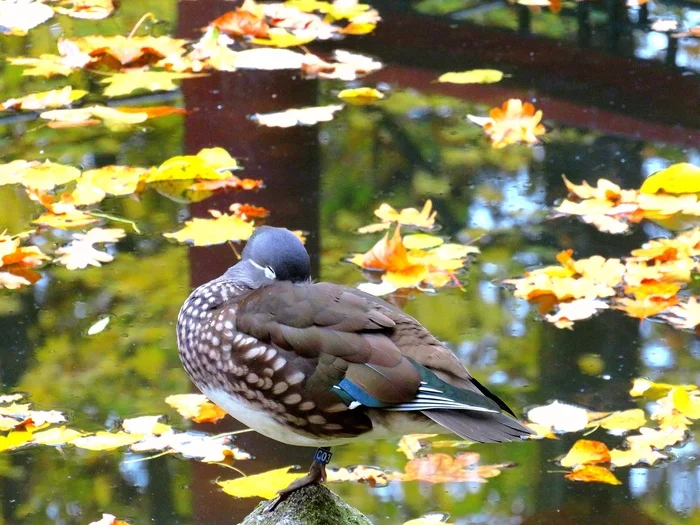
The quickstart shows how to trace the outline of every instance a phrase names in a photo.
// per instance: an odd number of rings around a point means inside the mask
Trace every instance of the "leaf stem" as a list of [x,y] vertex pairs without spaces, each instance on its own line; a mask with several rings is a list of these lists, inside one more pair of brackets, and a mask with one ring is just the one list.
[[127,37],[128,40],[133,37],[135,33],[138,29],[146,20],[150,19],[155,22],[159,22],[157,18],[153,13],[149,12],[141,17],[135,25]]
[[126,219],[103,213],[93,212],[89,214],[95,217],[103,218],[117,222],[123,223],[131,225],[135,232],[139,234],[142,233],[134,221]]

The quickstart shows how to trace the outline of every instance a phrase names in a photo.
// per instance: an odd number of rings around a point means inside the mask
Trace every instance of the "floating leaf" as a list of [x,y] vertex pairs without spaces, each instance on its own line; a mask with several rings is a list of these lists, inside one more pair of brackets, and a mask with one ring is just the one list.
[[335,112],[340,111],[344,105],[329,105],[318,107],[309,107],[298,109],[291,109],[281,112],[262,114],[255,114],[251,118],[261,125],[272,127],[280,127],[285,128],[300,125],[313,125],[319,122],[324,122],[332,120]]
[[529,420],[540,425],[553,429],[556,432],[574,432],[582,430],[586,427],[589,421],[588,411],[583,408],[555,401],[547,405],[534,408],[529,411],[527,415]]
[[90,327],[87,332],[87,335],[95,335],[101,332],[106,328],[109,323],[110,319],[109,317],[103,317],[92,325]]
[[374,88],[362,87],[363,88],[344,89],[338,93],[338,97],[349,102],[356,104],[367,104],[386,97],[383,93]]
[[31,442],[32,437],[32,433],[27,431],[12,431],[6,436],[0,436],[0,452],[11,450],[21,447]]
[[4,404],[13,402],[22,399],[24,396],[24,394],[18,393],[13,393],[15,394],[0,395],[0,404]]
[[230,480],[217,482],[224,492],[232,496],[241,498],[252,497],[258,497],[266,499],[274,498],[279,490],[286,488],[291,483],[305,474],[299,474],[289,473],[290,467],[285,467],[263,473]]
[[112,0],[63,0],[57,5],[52,7],[57,13],[69,16],[73,18],[81,19],[98,20],[106,18],[114,12],[115,7]]
[[687,163],[679,163],[671,166],[670,167],[655,173],[646,179],[640,188],[640,193],[654,194],[662,191],[666,193],[679,194],[700,193],[700,167]]
[[22,76],[40,76],[49,77],[57,75],[67,76],[73,73],[74,71],[82,68],[91,61],[91,57],[87,56],[82,57],[81,61],[77,61],[72,58],[49,54],[42,54],[38,58],[16,57],[8,57],[7,60],[10,64],[18,66],[29,66],[22,72]]
[[409,226],[414,226],[427,229],[432,229],[435,225],[435,219],[437,212],[432,210],[432,201],[427,199],[421,211],[414,208],[407,208],[403,209],[398,212],[392,207],[386,203],[382,203],[378,209],[374,213],[378,218],[384,222],[394,222],[398,224]]
[[165,400],[167,404],[174,408],[184,417],[192,420],[198,423],[213,423],[223,418],[227,414],[224,410],[209,401],[204,395],[196,394],[180,394],[168,396]]
[[161,423],[162,416],[157,415],[155,416],[143,416],[134,418],[126,419],[122,422],[122,427],[124,431],[132,434],[136,434],[144,436],[159,435],[172,432],[172,428],[168,425]]
[[634,380],[633,387],[630,392],[630,396],[637,397],[643,395],[652,399],[655,399],[663,396],[675,388],[681,388],[687,391],[693,391],[699,388],[695,385],[676,385],[664,383],[655,383],[643,378],[638,378]]
[[524,103],[518,99],[509,99],[499,108],[493,108],[490,112],[487,120],[469,115],[470,120],[482,126],[486,134],[491,139],[493,148],[499,149],[515,143],[523,142],[529,144],[537,144],[540,140],[536,137],[545,133],[545,127],[541,124],[542,112],[536,111],[532,103]]
[[97,521],[92,522],[88,525],[129,525],[128,523],[122,520],[117,519],[114,515],[104,513],[101,519]]
[[215,210],[208,210],[215,217],[211,219],[196,218],[185,222],[185,227],[177,232],[162,234],[168,238],[172,238],[182,243],[190,242],[195,246],[203,246],[223,243],[229,241],[237,241],[246,240],[252,235],[254,228],[253,224],[244,220],[240,217],[236,215],[221,214]]
[[70,105],[71,103],[84,97],[89,92],[82,90],[75,90],[70,86],[66,86],[65,88],[34,93],[17,98],[12,98],[0,103],[0,107],[4,110],[12,109],[21,110],[42,110],[48,108],[55,108]]
[[602,463],[606,463],[610,462],[610,452],[607,446],[603,442],[581,439],[574,444],[565,457],[561,459],[560,464],[565,467],[572,467],[580,465]]
[[123,229],[116,228],[110,229],[94,228],[83,234],[77,233],[73,235],[74,240],[68,245],[57,249],[56,254],[60,256],[54,261],[64,265],[68,270],[85,269],[88,265],[100,267],[103,263],[112,261],[115,258],[110,254],[98,250],[94,248],[93,244],[98,243],[113,243],[124,237],[125,233]]
[[253,38],[252,42],[258,45],[276,47],[281,48],[302,46],[315,40],[316,36],[312,34],[305,36],[299,36],[280,28],[272,28],[265,38]]
[[615,433],[619,433],[637,429],[646,423],[646,417],[643,410],[639,409],[630,409],[628,410],[614,412],[604,418],[592,421],[588,426],[599,426]]
[[231,175],[228,170],[239,169],[237,162],[224,148],[211,148],[202,150],[195,155],[178,156],[170,158],[149,174],[145,181],[149,183],[161,181],[180,180],[199,180],[203,179],[224,181],[230,179]]
[[411,460],[406,464],[404,474],[393,477],[405,481],[422,481],[432,483],[459,482],[469,482],[486,483],[487,479],[498,476],[503,468],[514,466],[512,464],[478,465],[480,454],[471,452],[460,454],[455,457],[446,454],[438,453],[432,454]]
[[135,434],[131,434],[123,432],[109,433],[111,432],[100,431],[93,435],[81,437],[73,440],[71,444],[79,448],[95,451],[113,450],[125,446],[131,445],[141,440],[143,436]]
[[49,7],[39,2],[28,2],[0,1],[0,32],[6,34],[22,36],[26,35],[29,30],[50,19],[54,16],[53,10]]
[[693,330],[697,332],[700,330],[700,300],[696,297],[690,297],[687,302],[680,303],[667,309],[669,315],[662,315],[661,317],[677,328],[688,330]]
[[32,438],[32,443],[37,444],[51,446],[57,446],[67,444],[84,435],[84,433],[62,426],[42,431],[33,433]]
[[203,75],[187,73],[143,71],[137,70],[133,70],[125,73],[116,73],[102,80],[102,84],[108,84],[104,91],[106,97],[115,97],[129,94],[135,90],[142,89],[149,91],[169,91],[177,89],[176,80],[199,77]]
[[489,69],[477,69],[469,71],[445,73],[438,78],[438,82],[447,83],[465,84],[478,83],[492,83],[499,82],[504,76],[501,71]]
[[621,483],[609,469],[594,465],[587,465],[574,469],[574,471],[565,475],[566,478],[575,481],[601,483],[613,485],[620,485]]
[[434,437],[438,434],[409,434],[403,436],[400,440],[398,446],[397,451],[403,452],[409,460],[414,459],[416,455],[423,447],[421,441],[431,437]]
[[245,2],[242,6],[233,11],[228,12],[220,16],[211,22],[210,25],[229,35],[236,36],[251,36],[265,38],[269,36],[269,25],[264,21],[263,13],[259,10],[255,9],[254,3],[249,2]]

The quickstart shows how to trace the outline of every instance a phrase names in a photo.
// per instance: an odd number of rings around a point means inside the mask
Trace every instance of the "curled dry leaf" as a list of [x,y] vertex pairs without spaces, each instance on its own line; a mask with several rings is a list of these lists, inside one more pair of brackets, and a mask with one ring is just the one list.
[[488,118],[468,116],[471,121],[483,127],[484,131],[491,140],[493,148],[499,149],[512,144],[523,142],[529,144],[535,144],[539,142],[538,136],[545,133],[545,127],[541,124],[542,112],[535,109],[531,103],[524,103],[518,99],[509,99],[499,108],[494,108],[490,110]]
[[251,119],[264,126],[285,128],[300,125],[311,125],[332,120],[335,113],[343,108],[343,104],[314,107],[309,107],[298,109],[291,109],[280,112],[253,115]]

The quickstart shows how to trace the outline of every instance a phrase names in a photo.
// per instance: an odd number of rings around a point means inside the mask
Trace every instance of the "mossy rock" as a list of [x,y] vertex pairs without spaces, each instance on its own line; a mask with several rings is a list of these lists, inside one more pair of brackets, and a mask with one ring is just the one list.
[[312,485],[298,490],[271,512],[263,512],[267,502],[262,502],[245,519],[240,525],[372,525],[369,519],[357,510],[346,503],[338,496],[324,486],[318,485]]

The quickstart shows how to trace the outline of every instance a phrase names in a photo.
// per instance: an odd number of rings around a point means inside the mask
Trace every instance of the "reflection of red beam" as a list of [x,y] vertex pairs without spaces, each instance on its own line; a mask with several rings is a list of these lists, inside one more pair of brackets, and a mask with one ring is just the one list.
[[[536,100],[536,108],[542,110],[545,120],[552,120],[565,125],[648,141],[690,147],[696,147],[700,142],[700,130],[685,129],[643,120],[616,112],[595,107],[587,107],[552,97],[541,97]],[[531,100],[532,92],[516,87],[503,87],[499,85],[482,85],[478,84],[462,85],[435,83],[435,71],[408,67],[388,66],[372,76],[371,81],[390,83],[392,87],[413,88],[425,93],[436,93],[495,106],[510,98]]]
[[[387,64],[404,67],[430,68],[434,73],[483,67],[500,69],[512,75],[500,83],[501,87],[519,89],[533,96],[575,101],[582,106],[593,106],[646,121],[655,121],[673,126],[678,125],[694,130],[700,129],[700,116],[697,105],[700,95],[698,76],[682,70],[669,68],[658,62],[611,54],[600,49],[586,49],[564,42],[541,37],[523,36],[508,30],[465,23],[456,23],[449,19],[421,15],[407,10],[401,11],[389,9],[382,11],[383,20],[371,35],[342,41],[342,48],[378,55]],[[597,117],[592,113],[583,120],[588,122]],[[336,48],[336,43],[318,45]],[[497,89],[490,85],[487,90]]]

